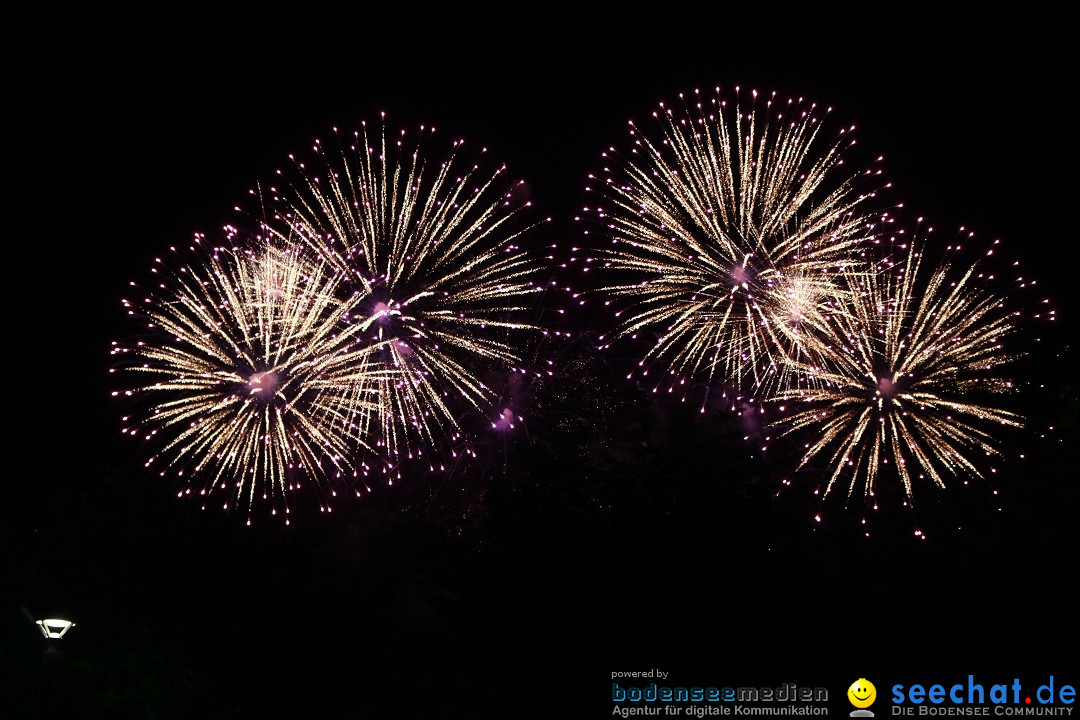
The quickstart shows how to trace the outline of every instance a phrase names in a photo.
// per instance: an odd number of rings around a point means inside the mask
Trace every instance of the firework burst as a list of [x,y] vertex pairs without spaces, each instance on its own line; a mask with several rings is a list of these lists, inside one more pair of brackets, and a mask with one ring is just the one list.
[[[846,482],[848,495],[872,496],[883,471],[898,477],[910,503],[915,483],[928,479],[941,488],[950,477],[982,477],[985,457],[1001,455],[991,431],[1002,426],[1021,427],[1020,415],[998,407],[1001,394],[1012,392],[1015,383],[1002,374],[1017,355],[1005,348],[1017,327],[1018,312],[1007,310],[1003,298],[985,288],[993,276],[982,272],[977,262],[960,271],[950,259],[927,271],[922,252],[914,243],[904,245],[902,261],[877,273],[844,271],[841,310],[815,315],[805,332],[816,337],[813,360],[791,360],[792,372],[818,378],[812,386],[782,390],[774,399],[797,409],[778,423],[784,434],[808,430],[816,438],[806,445],[799,469],[821,456],[831,468],[826,494],[838,483]],[[950,257],[960,248],[949,247]]]
[[534,276],[540,266],[518,243],[529,227],[517,217],[528,204],[523,183],[511,184],[504,166],[486,175],[479,166],[458,159],[463,142],[457,140],[444,156],[428,160],[425,144],[435,131],[421,127],[420,142],[407,142],[404,136],[388,139],[385,128],[370,135],[366,123],[356,133],[335,134],[331,149],[316,140],[310,165],[291,156],[293,162],[274,186],[252,191],[260,201],[262,230],[268,238],[311,250],[338,273],[361,299],[356,304],[372,340],[379,343],[378,365],[391,371],[378,384],[377,437],[393,465],[399,458],[414,457],[459,435],[461,415],[475,411],[486,417],[498,412],[492,405],[496,395],[485,380],[486,371],[502,372],[521,363],[527,332],[534,330],[536,295],[543,289]]
[[711,98],[696,91],[674,108],[663,104],[653,114],[660,127],[643,128],[630,121],[632,146],[628,154],[611,149],[603,155],[606,166],[590,187],[603,197],[592,210],[613,244],[594,258],[573,258],[582,265],[620,273],[623,282],[605,284],[600,293],[628,298],[633,304],[620,314],[620,334],[654,333],[656,338],[641,364],[666,363],[673,375],[725,382],[761,395],[780,382],[776,342],[782,335],[789,343],[795,336],[782,328],[769,327],[778,317],[812,310],[820,298],[834,294],[836,285],[829,277],[854,261],[867,234],[866,200],[873,196],[878,170],[849,171],[843,157],[854,143],[851,126],[827,140],[822,123],[828,112],[809,102],[741,93],[728,100],[718,89]]
[[125,432],[159,445],[146,466],[163,465],[162,476],[172,471],[186,482],[181,494],[219,495],[224,507],[246,506],[250,510],[256,499],[268,500],[274,513],[282,506],[288,511],[288,494],[309,480],[320,486],[367,471],[355,458],[369,428],[378,383],[386,381],[386,371],[374,361],[380,347],[362,337],[366,324],[349,321],[364,300],[360,295],[340,294],[340,278],[329,266],[272,245],[256,250],[204,246],[205,238],[197,237],[189,260],[171,264],[159,259],[154,264],[155,285],[142,288],[133,283],[134,299],[123,301],[128,313],[143,324],[142,335],[132,344],[113,343],[118,373],[131,384],[113,395],[128,395],[137,411],[125,419]]

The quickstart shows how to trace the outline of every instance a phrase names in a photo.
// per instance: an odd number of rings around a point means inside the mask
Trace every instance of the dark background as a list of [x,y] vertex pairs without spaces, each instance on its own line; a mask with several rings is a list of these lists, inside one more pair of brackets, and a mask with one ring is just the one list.
[[[884,691],[892,682],[957,683],[971,673],[990,682],[1077,682],[1076,522],[1075,259],[1076,90],[1072,19],[1027,3],[1015,11],[831,10],[809,13],[712,5],[707,12],[666,4],[602,14],[526,5],[473,9],[334,10],[302,4],[280,11],[43,12],[8,18],[4,45],[7,416],[0,527],[0,717],[30,717],[37,695],[43,643],[26,614],[57,614],[77,620],[52,670],[48,709],[57,717],[606,717],[612,671],[663,668],[672,685],[825,685],[840,705],[847,684],[864,675]],[[873,515],[867,540],[858,509],[818,502],[800,486],[775,497],[795,456],[780,449],[758,458],[735,419],[658,399],[623,379],[634,347],[594,354],[589,333],[607,320],[586,310],[566,321],[576,337],[549,347],[559,372],[534,387],[525,425],[506,442],[480,439],[481,460],[446,477],[425,474],[327,514],[301,509],[289,528],[189,506],[141,468],[140,448],[117,433],[122,408],[110,399],[108,344],[122,331],[120,296],[164,248],[221,225],[249,187],[319,135],[387,111],[391,128],[432,123],[507,162],[551,223],[539,230],[537,243],[577,243],[582,229],[572,221],[602,148],[625,140],[625,123],[679,90],[735,84],[815,99],[860,128],[861,144],[881,154],[898,199],[944,228],[968,225],[1021,258],[1060,312],[1056,329],[1040,329],[1023,400],[1032,420],[992,483],[919,493],[916,511],[893,504]]]

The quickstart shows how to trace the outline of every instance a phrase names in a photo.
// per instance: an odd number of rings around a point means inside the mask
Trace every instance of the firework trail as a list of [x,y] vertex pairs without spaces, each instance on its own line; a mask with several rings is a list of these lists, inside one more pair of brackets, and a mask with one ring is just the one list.
[[993,277],[981,271],[978,262],[959,270],[951,259],[960,248],[950,245],[948,257],[937,267],[925,268],[921,244],[903,244],[903,260],[879,273],[846,271],[841,275],[847,291],[839,296],[843,309],[816,315],[807,332],[816,335],[814,361],[791,360],[794,373],[817,376],[819,383],[778,392],[774,399],[796,409],[775,424],[783,428],[782,435],[800,431],[810,435],[799,469],[822,455],[831,469],[826,494],[839,482],[847,483],[847,495],[873,496],[880,474],[897,475],[910,503],[916,481],[930,480],[940,488],[952,477],[982,477],[985,457],[1000,455],[991,430],[1004,426],[1021,427],[1022,417],[998,406],[1001,394],[1012,392],[1015,384],[1002,373],[1019,355],[1006,347],[1017,328],[1018,311],[1007,310],[1003,298],[985,287]]
[[511,184],[504,166],[488,174],[458,158],[463,141],[455,141],[447,152],[429,158],[426,146],[435,130],[421,127],[420,140],[406,143],[405,135],[388,140],[385,126],[370,135],[366,123],[356,133],[335,133],[331,149],[316,140],[310,165],[291,156],[293,163],[273,186],[253,191],[260,202],[262,230],[268,238],[311,250],[338,273],[361,299],[356,304],[380,350],[375,362],[392,372],[378,382],[376,418],[378,441],[392,462],[423,455],[426,448],[438,447],[461,436],[461,415],[477,410],[484,418],[497,415],[496,394],[485,381],[485,372],[513,370],[521,361],[529,331],[534,331],[535,304],[542,287],[535,274],[542,265],[517,243],[529,227],[518,219],[527,203],[523,183]]
[[330,266],[270,245],[257,250],[205,246],[202,236],[196,238],[189,260],[170,264],[157,258],[152,272],[155,283],[142,288],[133,283],[134,298],[123,302],[129,314],[143,325],[141,337],[130,344],[114,343],[115,371],[130,383],[128,389],[112,394],[129,396],[137,411],[125,418],[125,432],[159,445],[145,465],[159,464],[185,481],[182,494],[220,495],[223,507],[251,506],[259,498],[288,511],[288,494],[308,479],[320,486],[367,471],[355,458],[365,443],[378,384],[387,376],[374,360],[380,346],[362,337],[367,325],[349,319],[365,301],[361,295],[341,292],[341,280]]
[[779,318],[813,310],[819,297],[834,296],[840,286],[831,277],[856,260],[867,237],[866,200],[874,196],[877,170],[849,171],[843,157],[855,142],[849,126],[828,140],[822,127],[826,111],[804,100],[786,100],[737,92],[730,101],[717,89],[711,98],[696,91],[675,108],[662,104],[653,115],[659,126],[644,128],[630,121],[631,151],[606,151],[604,173],[589,186],[603,197],[592,209],[613,244],[593,258],[574,257],[585,269],[602,267],[605,277],[621,277],[619,282],[606,281],[599,294],[627,298],[632,305],[620,313],[619,334],[655,333],[656,338],[641,364],[665,362],[673,375],[725,382],[760,396],[783,382],[776,341],[791,342],[796,335],[770,325]]

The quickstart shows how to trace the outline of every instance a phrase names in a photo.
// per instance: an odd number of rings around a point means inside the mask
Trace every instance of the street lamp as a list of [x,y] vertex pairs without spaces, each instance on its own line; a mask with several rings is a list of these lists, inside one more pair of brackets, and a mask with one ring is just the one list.
[[39,686],[35,719],[40,720],[45,717],[45,697],[50,667],[52,663],[52,658],[58,651],[56,645],[70,629],[74,627],[76,623],[67,620],[51,618],[34,621],[45,638],[46,643]]

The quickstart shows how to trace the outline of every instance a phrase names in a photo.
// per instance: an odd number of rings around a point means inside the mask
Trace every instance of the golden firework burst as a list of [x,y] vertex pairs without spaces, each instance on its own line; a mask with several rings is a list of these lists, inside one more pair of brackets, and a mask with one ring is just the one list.
[[916,481],[928,479],[941,488],[951,476],[981,477],[984,457],[1001,454],[990,430],[1002,426],[1021,427],[1021,416],[997,406],[992,399],[1012,390],[1015,384],[1002,373],[1016,355],[1006,350],[1006,340],[1015,332],[1017,312],[1008,310],[1003,297],[986,288],[977,262],[960,271],[948,259],[927,271],[920,245],[907,244],[901,261],[880,273],[844,271],[844,311],[816,315],[807,332],[814,336],[814,361],[791,360],[792,372],[818,378],[814,385],[780,391],[774,399],[797,410],[778,422],[784,433],[811,432],[815,437],[807,444],[799,468],[824,455],[831,470],[825,493],[845,478],[849,497],[859,491],[872,496],[882,471],[897,475],[910,502]]
[[659,126],[643,127],[630,121],[632,144],[628,152],[606,151],[603,175],[591,177],[590,189],[601,196],[592,210],[612,244],[594,257],[575,257],[573,261],[620,281],[605,280],[598,294],[627,297],[631,307],[620,312],[620,335],[647,333],[655,337],[642,364],[660,361],[678,375],[711,381],[716,379],[762,396],[778,384],[779,357],[775,340],[793,335],[770,326],[798,301],[808,310],[816,297],[834,292],[829,275],[856,261],[870,227],[865,209],[878,184],[876,169],[850,170],[843,158],[854,142],[851,126],[827,138],[824,120],[829,111],[803,99],[780,101],[775,94],[761,98],[756,91],[726,96],[718,87],[712,96],[695,91],[677,106],[661,105],[653,115]]
[[253,192],[259,200],[262,230],[269,239],[307,248],[337,271],[358,297],[356,311],[380,349],[373,362],[390,371],[377,383],[377,442],[385,448],[392,464],[399,458],[423,455],[425,450],[459,435],[461,414],[476,410],[486,417],[492,415],[495,396],[484,373],[509,371],[521,363],[529,331],[537,331],[535,302],[544,285],[536,276],[543,265],[520,242],[531,225],[520,220],[520,212],[528,206],[523,182],[509,182],[505,166],[488,173],[458,157],[464,142],[455,140],[445,153],[427,153],[435,129],[421,127],[419,141],[387,137],[385,126],[370,134],[366,124],[353,133],[335,133],[331,149],[316,140],[311,163],[295,159],[274,185]]
[[186,481],[181,494],[221,495],[223,506],[251,506],[259,497],[288,510],[287,493],[308,480],[318,484],[364,471],[356,451],[365,445],[378,384],[387,381],[388,371],[374,360],[381,347],[362,336],[367,325],[349,320],[364,300],[361,295],[341,292],[341,278],[330,266],[294,251],[268,245],[258,250],[205,246],[205,238],[197,237],[185,262],[183,252],[173,251],[178,262],[155,261],[152,274],[157,282],[142,288],[132,282],[134,297],[123,302],[129,314],[141,322],[145,330],[130,343],[114,343],[117,371],[129,386],[112,394],[128,396],[137,410],[125,418],[125,432],[145,438],[156,448],[146,465],[163,464],[162,475],[172,471]]

